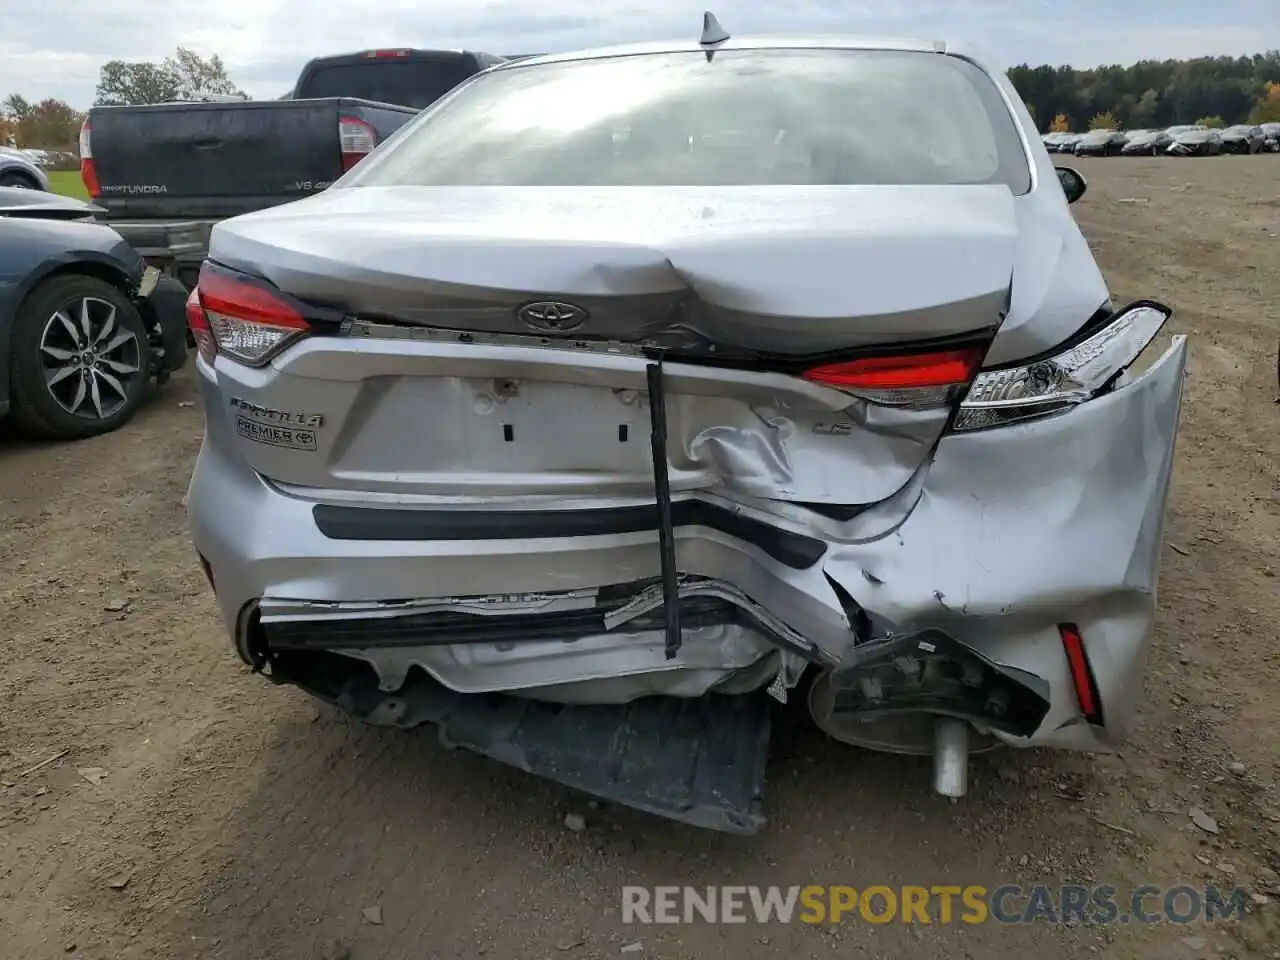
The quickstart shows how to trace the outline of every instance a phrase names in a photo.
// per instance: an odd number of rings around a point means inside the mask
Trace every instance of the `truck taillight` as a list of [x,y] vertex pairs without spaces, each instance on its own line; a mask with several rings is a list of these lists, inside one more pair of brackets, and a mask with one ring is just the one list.
[[81,125],[79,136],[79,150],[81,161],[81,177],[88,194],[95,199],[100,196],[100,187],[92,154],[91,143],[91,127],[87,118]]
[[364,121],[351,117],[341,116],[338,123],[338,132],[343,170],[346,171],[352,168],[377,146],[377,136],[372,126]]

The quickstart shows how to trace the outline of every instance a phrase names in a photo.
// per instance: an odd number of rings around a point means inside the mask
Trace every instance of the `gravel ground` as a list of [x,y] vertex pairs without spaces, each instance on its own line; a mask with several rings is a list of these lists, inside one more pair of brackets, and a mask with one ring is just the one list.
[[[975,761],[970,794],[955,804],[930,794],[927,761],[875,756],[829,743],[801,726],[780,731],[771,758],[768,830],[750,841],[708,834],[622,810],[590,807],[582,797],[494,764],[439,748],[431,734],[372,730],[249,675],[230,650],[188,543],[181,500],[202,429],[190,370],[175,380],[121,433],[74,445],[0,444],[0,749],[0,954],[17,958],[374,958],[815,957],[1054,958],[1280,957],[1280,801],[1275,786],[1280,767],[1280,636],[1280,424],[1276,365],[1280,318],[1280,156],[1248,158],[1079,161],[1092,186],[1076,209],[1119,299],[1154,296],[1177,307],[1176,329],[1193,337],[1175,489],[1165,532],[1160,620],[1149,664],[1140,730],[1117,756],[1005,752]],[[940,925],[625,925],[619,915],[621,884],[979,884],[1076,882],[1246,885],[1259,894],[1245,921],[1194,926]],[[582,816],[585,829],[566,829],[566,815]]]

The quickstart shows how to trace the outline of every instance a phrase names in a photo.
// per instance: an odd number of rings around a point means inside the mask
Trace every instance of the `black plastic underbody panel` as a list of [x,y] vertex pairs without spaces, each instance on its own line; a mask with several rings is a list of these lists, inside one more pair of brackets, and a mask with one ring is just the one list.
[[[491,511],[398,509],[343,506],[322,504],[314,507],[313,514],[319,531],[328,539],[369,541],[486,540],[599,536],[659,530],[658,506],[648,505],[589,510]],[[705,501],[689,499],[671,502],[672,527],[704,526],[755,545],[777,561],[795,569],[806,569],[821,559],[827,548],[823,541],[776,528],[761,521]]]
[[770,699],[762,692],[734,696],[711,694],[695,699],[649,697],[623,705],[560,705],[503,694],[457,694],[415,668],[402,687],[391,694],[380,690],[371,669],[345,674],[337,684],[326,682],[323,671],[300,670],[305,656],[347,660],[332,654],[285,654],[272,658],[273,679],[294,683],[371,724],[407,728],[436,724],[443,745],[460,747],[606,800],[698,827],[742,835],[756,834],[765,823],[762,804],[770,730]]

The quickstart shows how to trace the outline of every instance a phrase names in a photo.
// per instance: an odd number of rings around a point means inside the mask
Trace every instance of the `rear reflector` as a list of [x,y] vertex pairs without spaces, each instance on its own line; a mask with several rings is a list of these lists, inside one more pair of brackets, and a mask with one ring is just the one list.
[[[197,289],[193,293],[197,298],[197,311],[211,333],[216,351],[252,366],[260,366],[294,340],[310,332],[310,325],[298,310],[265,281],[216,266],[206,261],[201,268]],[[194,323],[192,328],[199,344],[201,338]],[[192,307],[190,298],[188,305],[190,323]]]
[[1081,711],[1085,718],[1091,724],[1099,726],[1102,722],[1101,706],[1095,679],[1092,672],[1079,628],[1074,624],[1060,624],[1059,629],[1069,666],[1072,682]]
[[366,122],[349,116],[339,117],[338,128],[342,166],[344,171],[348,171],[367,155],[372,152],[377,145],[377,136],[372,126]]

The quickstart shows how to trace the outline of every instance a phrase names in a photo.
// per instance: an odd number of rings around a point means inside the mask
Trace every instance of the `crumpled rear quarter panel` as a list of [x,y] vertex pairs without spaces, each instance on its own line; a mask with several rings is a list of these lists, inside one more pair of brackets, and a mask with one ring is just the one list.
[[1162,526],[1172,470],[1186,359],[1186,343],[1180,337],[1142,378],[1063,415],[995,429],[948,435],[940,443],[917,504],[900,526],[887,535],[864,543],[833,545],[824,562],[827,574],[847,588],[881,626],[900,631],[927,626],[940,628],[1000,662],[1035,673],[1052,683],[1052,707],[1034,741],[1037,745],[1094,746],[1094,732],[1082,727],[1056,623],[1073,621],[1080,627],[1102,698],[1106,742],[1125,736],[1131,726],[1156,603]]

